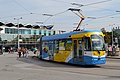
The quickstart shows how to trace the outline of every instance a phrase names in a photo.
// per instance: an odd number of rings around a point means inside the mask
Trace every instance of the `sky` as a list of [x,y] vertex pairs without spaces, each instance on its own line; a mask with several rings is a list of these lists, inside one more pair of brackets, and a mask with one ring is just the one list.
[[[18,20],[14,20],[14,18],[19,19],[19,23],[21,23],[25,25],[29,24],[34,25],[54,25],[54,28],[52,29],[56,30],[71,31],[75,29],[80,20],[80,17],[73,13],[72,11],[68,10],[70,8],[81,9],[80,14],[81,12],[83,16],[84,14],[85,19],[82,23],[80,27],[82,29],[88,29],[101,30],[99,29],[104,28],[108,31],[112,30],[110,29],[112,28],[120,25],[120,0],[0,0],[0,22],[7,23],[12,23],[16,24]],[[84,6],[81,7],[77,5],[73,5],[72,3],[82,5]],[[48,16],[49,13],[51,16]],[[46,14],[48,15],[44,15],[42,14]],[[19,18],[23,17],[22,18],[22,19]]]

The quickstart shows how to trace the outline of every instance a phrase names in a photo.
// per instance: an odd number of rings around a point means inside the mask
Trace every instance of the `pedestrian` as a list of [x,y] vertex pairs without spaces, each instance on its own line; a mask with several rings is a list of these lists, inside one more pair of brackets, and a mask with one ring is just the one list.
[[24,58],[25,53],[25,49],[26,48],[22,47],[22,52]]
[[18,48],[17,53],[18,51],[19,59],[21,56],[21,48]]
[[28,58],[28,53],[29,55],[28,51],[27,47],[26,49],[25,47],[25,57]]
[[14,52],[12,47],[10,49],[12,55],[13,53]]
[[116,52],[116,48],[117,47],[113,46],[112,51],[112,56],[115,56]]
[[110,44],[108,47],[108,56],[111,56],[112,54],[112,46]]
[[4,54],[3,53],[1,49],[0,50],[0,55]]
[[8,51],[9,55],[11,52],[11,50],[9,48]]
[[33,50],[34,54],[36,54],[37,49],[36,46]]
[[120,50],[118,46],[116,46],[116,56],[120,56],[119,55]]

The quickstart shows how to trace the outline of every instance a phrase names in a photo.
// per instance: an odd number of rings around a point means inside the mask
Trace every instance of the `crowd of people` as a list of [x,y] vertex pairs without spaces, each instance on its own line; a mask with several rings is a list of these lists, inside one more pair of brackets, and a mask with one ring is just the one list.
[[[23,48],[18,48],[17,53],[18,51],[19,59],[21,56],[24,57],[28,58],[29,50],[27,48],[21,47]],[[33,53],[36,54],[37,54],[38,50],[36,47],[32,49]]]
[[120,50],[119,46],[112,45],[114,46],[108,45],[107,52],[107,56],[112,56],[119,55]]
[[21,47],[23,48],[18,48],[17,52],[18,52],[19,57],[21,57],[22,56],[27,58],[29,53],[27,48]]

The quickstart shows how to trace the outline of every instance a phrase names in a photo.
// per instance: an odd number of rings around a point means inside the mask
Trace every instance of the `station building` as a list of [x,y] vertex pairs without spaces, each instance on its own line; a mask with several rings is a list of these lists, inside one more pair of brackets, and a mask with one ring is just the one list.
[[[9,27],[4,25],[2,26],[0,26],[0,50],[8,51],[9,48],[13,48],[16,49],[18,45],[18,39],[19,39],[19,43],[20,47],[27,47],[28,49],[32,49],[34,47],[38,46],[37,40],[42,36],[46,36],[58,34],[60,33],[60,31],[56,31],[52,29],[45,28],[45,25],[43,28],[43,26],[38,28],[37,26],[37,29],[34,25],[34,27],[30,27],[30,25],[25,27],[19,27],[19,28],[15,26],[9,26]],[[18,37],[19,34],[19,38]]]

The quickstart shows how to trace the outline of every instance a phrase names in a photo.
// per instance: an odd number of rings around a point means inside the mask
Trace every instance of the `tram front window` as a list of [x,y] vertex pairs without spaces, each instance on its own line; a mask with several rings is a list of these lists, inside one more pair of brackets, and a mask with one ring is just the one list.
[[104,39],[101,35],[93,35],[91,36],[92,44],[92,50],[105,50]]

